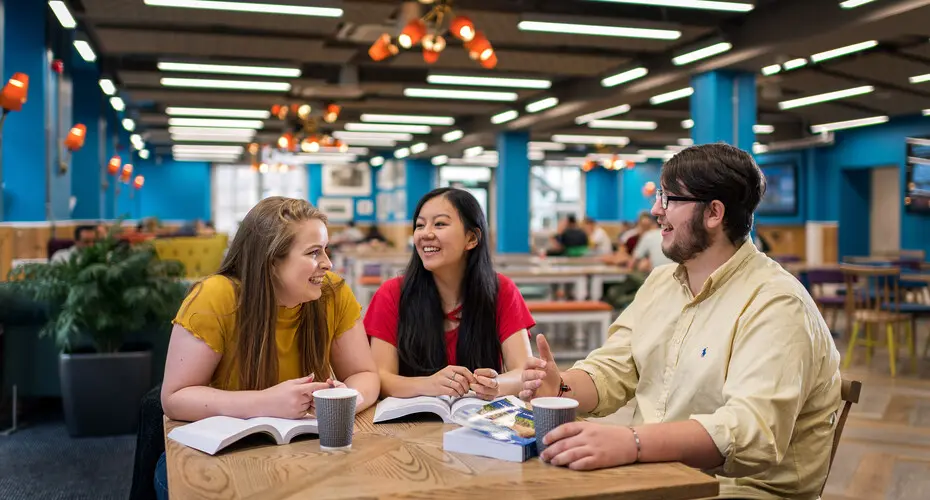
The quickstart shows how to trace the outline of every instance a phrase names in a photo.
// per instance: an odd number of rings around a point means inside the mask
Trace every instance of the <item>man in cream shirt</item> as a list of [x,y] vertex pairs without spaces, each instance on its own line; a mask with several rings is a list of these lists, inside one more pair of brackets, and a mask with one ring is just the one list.
[[676,263],[654,269],[631,304],[611,327],[607,343],[565,373],[558,370],[543,336],[536,336],[541,359],[530,358],[523,376],[522,398],[560,395],[578,400],[580,413],[601,417],[615,412],[635,396],[638,403],[631,428],[577,421],[560,427],[545,437],[548,447],[541,458],[555,465],[581,469],[595,469],[639,462],[679,461],[718,475],[721,498],[766,498],[816,499],[827,475],[840,392],[839,354],[818,309],[800,282],[757,249],[748,238],[755,210],[765,190],[764,178],[749,153],[724,144],[710,144],[686,148],[666,163],[661,174],[661,188],[652,211],[662,226],[662,251]]

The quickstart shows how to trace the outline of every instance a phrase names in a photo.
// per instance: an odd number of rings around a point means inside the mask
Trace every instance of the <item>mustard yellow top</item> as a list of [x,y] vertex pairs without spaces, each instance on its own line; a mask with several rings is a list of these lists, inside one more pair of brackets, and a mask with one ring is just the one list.
[[[236,320],[237,297],[233,281],[223,276],[215,275],[202,280],[202,286],[194,289],[184,301],[172,323],[182,326],[222,356],[211,380],[211,387],[226,390],[237,390],[239,375],[235,361],[238,333],[235,328]],[[279,307],[275,333],[278,358],[278,382],[310,375],[300,372],[300,357],[296,333],[302,305],[293,308]],[[360,317],[361,307],[351,290],[337,274],[327,272],[327,280],[336,287],[335,294],[319,300],[327,300],[326,315],[327,333],[330,343],[355,325]]]

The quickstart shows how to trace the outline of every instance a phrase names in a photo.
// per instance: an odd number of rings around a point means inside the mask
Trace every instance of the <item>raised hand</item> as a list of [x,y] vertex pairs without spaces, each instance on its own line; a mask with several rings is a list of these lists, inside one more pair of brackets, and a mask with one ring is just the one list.
[[528,359],[522,374],[523,389],[518,396],[525,401],[529,401],[534,398],[539,397],[557,396],[561,380],[560,372],[552,354],[548,343],[544,336],[540,334],[535,336],[540,358],[532,357]]
[[314,382],[312,376],[288,380],[260,392],[263,402],[264,413],[268,416],[292,419],[303,418],[311,410],[314,391],[333,387],[332,382]]
[[499,396],[499,390],[498,373],[492,369],[482,368],[475,370],[474,374],[476,381],[469,387],[481,398],[487,400],[493,400]]
[[423,395],[432,396],[462,396],[469,392],[469,387],[477,382],[475,376],[465,367],[451,365],[444,368],[433,375],[424,379]]

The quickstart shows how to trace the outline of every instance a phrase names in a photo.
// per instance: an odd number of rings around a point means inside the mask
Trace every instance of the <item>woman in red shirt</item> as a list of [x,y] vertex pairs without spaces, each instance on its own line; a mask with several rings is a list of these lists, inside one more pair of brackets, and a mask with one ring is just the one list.
[[518,394],[521,389],[521,370],[531,354],[528,331],[535,323],[518,289],[510,279],[495,272],[493,268],[486,219],[477,200],[468,191],[452,188],[439,188],[421,198],[414,214],[414,252],[403,276],[386,281],[371,299],[364,323],[381,377],[382,396],[406,397],[447,395],[458,396],[473,391],[480,397],[491,399],[501,395]]

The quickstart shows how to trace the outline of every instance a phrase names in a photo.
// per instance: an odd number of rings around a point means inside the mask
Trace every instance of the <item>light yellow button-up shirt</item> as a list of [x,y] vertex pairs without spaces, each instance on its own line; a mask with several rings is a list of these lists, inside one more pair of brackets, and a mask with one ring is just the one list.
[[840,358],[829,330],[810,295],[797,279],[747,241],[728,261],[707,279],[697,297],[688,288],[686,268],[672,264],[654,269],[629,306],[610,328],[608,342],[572,367],[589,373],[596,385],[599,401],[591,415],[604,416],[615,412],[635,396],[638,404],[634,416],[634,425],[694,419],[704,426],[726,461],[714,472],[721,483],[721,498],[769,499],[773,498],[816,499],[827,474],[836,414],[841,402]]

